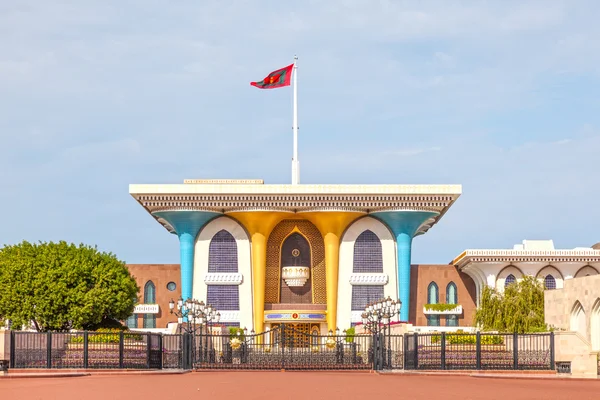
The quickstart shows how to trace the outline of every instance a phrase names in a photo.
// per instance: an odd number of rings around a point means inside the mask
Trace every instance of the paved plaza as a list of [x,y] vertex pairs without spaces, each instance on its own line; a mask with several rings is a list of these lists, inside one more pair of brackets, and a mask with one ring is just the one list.
[[151,399],[204,399],[235,398],[247,400],[271,398],[284,399],[359,399],[371,398],[394,399],[434,399],[451,398],[464,400],[477,399],[543,400],[562,399],[572,399],[583,400],[600,398],[600,381],[594,380],[587,381],[550,378],[536,379],[483,378],[464,376],[436,376],[395,374],[383,375],[365,372],[344,373],[335,372],[196,372],[176,375],[167,374],[153,375],[101,375],[65,378],[42,378],[0,379],[0,391],[2,398],[26,400],[30,399],[59,400],[82,399],[88,400]]

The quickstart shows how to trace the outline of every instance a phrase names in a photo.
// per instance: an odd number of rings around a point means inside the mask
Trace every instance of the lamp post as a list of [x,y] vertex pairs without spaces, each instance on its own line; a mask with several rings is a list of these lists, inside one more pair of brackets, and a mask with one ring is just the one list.
[[[205,362],[208,360],[208,352],[209,342],[208,335],[212,335],[212,326],[220,321],[220,313],[214,308],[210,304],[206,305],[203,301],[199,301],[195,299],[189,298],[184,301],[181,297],[175,302],[172,298],[169,304],[170,313],[178,316],[179,329],[181,333],[182,328],[185,333],[191,335],[192,339],[192,343],[191,348],[192,352],[192,360],[194,359],[193,354],[195,350],[195,337],[198,332],[202,335],[204,329],[206,332],[205,339],[204,354],[200,349],[200,354]],[[184,320],[187,320],[187,324],[184,324]]]
[[[383,368],[386,365],[391,367],[391,330],[390,326],[393,318],[400,313],[402,304],[400,300],[397,301],[393,300],[388,295],[388,299],[383,299],[367,305],[364,312],[361,315],[362,322],[366,330],[372,333],[374,342],[373,353],[374,369],[378,370]],[[388,336],[387,357],[385,357],[385,342],[384,342],[386,330],[388,331]]]

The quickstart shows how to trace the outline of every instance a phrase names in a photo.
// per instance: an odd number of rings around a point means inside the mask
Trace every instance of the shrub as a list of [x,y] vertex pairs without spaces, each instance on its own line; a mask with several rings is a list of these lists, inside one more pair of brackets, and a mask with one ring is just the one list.
[[[456,345],[465,344],[470,344],[475,345],[477,341],[476,339],[476,335],[470,334],[450,334],[446,336],[446,344]],[[504,338],[499,335],[487,335],[483,334],[481,337],[481,345],[500,345],[504,344]],[[431,343],[441,343],[441,335],[436,335],[431,337]]]
[[242,328],[234,327],[229,327],[229,333],[230,339],[237,338],[241,340],[244,340],[245,338],[244,330]]
[[425,304],[425,309],[432,311],[443,312],[452,310],[456,308],[458,306],[455,304],[441,304],[435,303],[437,304]]
[[499,291],[486,285],[481,294],[480,305],[476,311],[474,322],[483,329],[501,332],[520,333],[547,332],[549,329],[544,320],[544,288],[539,280],[527,275],[517,282],[506,287],[503,291]]
[[[120,343],[120,334],[122,331],[124,332],[123,336],[124,340],[142,341],[142,335],[138,333],[135,333],[117,328],[103,328],[89,334],[88,335],[88,343]],[[84,337],[82,336],[71,337],[70,343],[84,343]]]
[[354,341],[355,334],[355,330],[354,326],[349,328],[345,330],[346,337],[345,339],[346,343],[353,343]]

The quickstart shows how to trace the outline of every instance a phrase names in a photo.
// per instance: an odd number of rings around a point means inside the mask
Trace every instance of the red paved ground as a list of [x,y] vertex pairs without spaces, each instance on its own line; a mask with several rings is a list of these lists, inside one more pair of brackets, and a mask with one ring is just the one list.
[[82,399],[88,400],[153,399],[238,399],[243,400],[264,399],[325,399],[329,400],[340,399],[458,399],[462,400],[483,399],[533,400],[572,399],[580,400],[600,399],[600,381],[558,380],[494,379],[463,376],[424,376],[382,375],[367,373],[304,372],[201,372],[178,375],[122,375],[63,378],[0,379],[0,399],[30,399],[59,400]]

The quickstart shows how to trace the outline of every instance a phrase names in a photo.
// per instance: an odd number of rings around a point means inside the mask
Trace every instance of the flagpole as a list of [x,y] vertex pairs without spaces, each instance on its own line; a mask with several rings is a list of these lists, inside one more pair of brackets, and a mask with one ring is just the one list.
[[293,149],[292,172],[292,184],[294,185],[299,184],[300,179],[300,175],[298,155],[298,113],[297,90],[297,62],[298,58],[296,55],[294,58],[293,77],[292,75],[293,83]]

